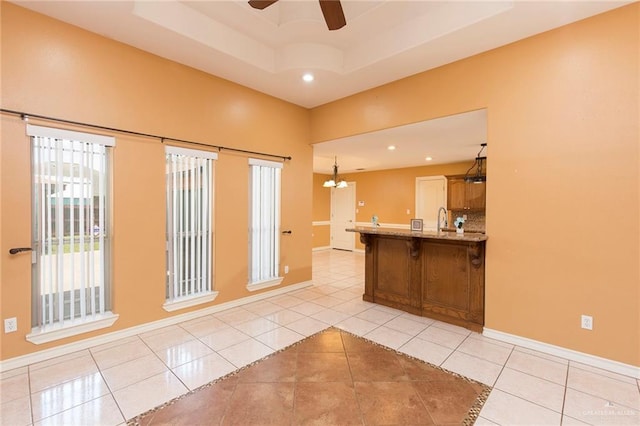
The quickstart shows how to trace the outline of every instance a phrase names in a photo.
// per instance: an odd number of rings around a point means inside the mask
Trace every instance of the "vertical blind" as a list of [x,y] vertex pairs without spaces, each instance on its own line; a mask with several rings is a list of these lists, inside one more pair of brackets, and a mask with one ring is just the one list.
[[46,328],[53,325],[64,325],[66,321],[84,321],[110,310],[109,235],[109,165],[110,147],[115,146],[115,139],[111,137],[37,126],[27,125],[27,133],[32,139],[33,219],[33,236],[34,258],[32,294],[34,327]]
[[249,159],[250,173],[250,227],[249,231],[250,255],[250,283],[254,283],[271,280],[277,278],[279,274],[280,240],[280,209],[281,173],[282,163],[253,159]]
[[211,291],[212,287],[213,261],[212,247],[213,229],[213,182],[214,160],[218,159],[216,153],[173,147],[166,147],[167,252],[167,283],[166,296],[169,301],[195,296]]

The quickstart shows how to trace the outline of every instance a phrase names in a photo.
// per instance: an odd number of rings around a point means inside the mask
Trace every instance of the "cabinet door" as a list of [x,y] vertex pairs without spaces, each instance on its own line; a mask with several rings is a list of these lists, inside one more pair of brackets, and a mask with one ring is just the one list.
[[485,209],[486,201],[486,182],[480,183],[466,183],[466,207],[469,209]]
[[466,245],[458,244],[447,244],[429,243],[423,245],[423,252],[422,259],[424,263],[422,301],[424,310],[435,312],[466,320],[470,309],[470,272],[469,270],[470,264],[468,258]]
[[448,210],[461,210],[465,208],[465,194],[466,190],[465,188],[466,184],[463,179],[459,178],[448,178],[448,187],[447,206]]

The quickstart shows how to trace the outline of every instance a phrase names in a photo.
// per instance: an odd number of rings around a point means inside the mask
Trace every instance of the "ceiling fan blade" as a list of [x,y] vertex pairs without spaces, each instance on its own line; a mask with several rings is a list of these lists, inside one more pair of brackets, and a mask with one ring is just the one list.
[[256,9],[262,10],[278,1],[279,0],[251,0],[248,2],[250,6]]
[[329,30],[337,30],[345,26],[346,22],[340,0],[319,0],[323,15],[324,15],[325,21]]

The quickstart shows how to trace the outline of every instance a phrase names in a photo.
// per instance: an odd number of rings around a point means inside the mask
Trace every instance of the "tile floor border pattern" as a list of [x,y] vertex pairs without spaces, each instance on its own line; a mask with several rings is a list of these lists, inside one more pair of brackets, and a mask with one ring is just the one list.
[[155,412],[171,405],[204,389],[208,388],[229,378],[239,374],[248,369],[287,350],[303,343],[329,331],[336,330],[391,352],[397,355],[403,356],[418,362],[426,364],[435,369],[459,378],[479,386],[483,389],[470,408],[468,413],[462,423],[465,426],[472,426],[478,418],[483,406],[487,400],[493,388],[475,380],[420,359],[388,347],[366,338],[332,326],[329,326],[323,330],[308,336],[303,339],[293,343],[264,357],[188,392],[136,416],[126,422],[127,426],[140,426],[142,421],[146,417]]

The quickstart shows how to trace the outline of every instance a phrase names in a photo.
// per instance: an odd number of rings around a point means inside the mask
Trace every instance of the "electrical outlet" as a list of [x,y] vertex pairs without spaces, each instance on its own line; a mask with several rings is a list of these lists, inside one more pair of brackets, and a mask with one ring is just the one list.
[[288,265],[285,265],[284,268],[284,273],[287,274],[289,273],[289,269]]
[[584,315],[582,315],[581,318],[581,326],[583,329],[592,330],[593,328],[593,320],[592,316]]
[[8,318],[4,320],[4,325],[5,333],[16,332],[17,330],[17,319],[18,318],[14,317],[12,318]]
[[462,219],[466,221],[467,219],[467,215],[465,214],[464,213],[462,217],[464,218]]

